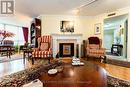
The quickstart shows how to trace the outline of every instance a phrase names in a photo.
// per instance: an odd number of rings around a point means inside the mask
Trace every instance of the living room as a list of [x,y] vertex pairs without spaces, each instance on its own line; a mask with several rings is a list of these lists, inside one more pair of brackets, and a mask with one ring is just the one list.
[[[33,0],[24,1],[20,0],[16,1],[11,0],[8,2],[3,0],[0,1],[1,5],[0,22],[0,65],[1,69],[0,70],[0,81],[1,87],[13,87],[11,86],[20,87],[33,87],[34,84],[37,87],[58,87],[71,86],[73,85],[77,87],[126,87],[130,87],[130,53],[129,55],[130,47],[130,39],[128,38],[130,34],[129,28],[130,22],[129,24],[130,16],[129,18],[130,10],[130,1],[128,0],[124,1],[120,0],[116,1],[110,0],[102,1],[104,0],[66,0],[68,1],[60,0],[55,0],[51,1],[41,0],[37,1]],[[11,4],[11,8],[6,7],[5,11],[4,5]]]

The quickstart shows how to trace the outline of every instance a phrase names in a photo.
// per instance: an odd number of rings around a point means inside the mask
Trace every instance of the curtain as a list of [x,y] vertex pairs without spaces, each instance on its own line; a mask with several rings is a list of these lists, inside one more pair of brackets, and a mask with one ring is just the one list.
[[22,27],[23,31],[24,39],[27,44],[28,41],[28,28],[26,27]]

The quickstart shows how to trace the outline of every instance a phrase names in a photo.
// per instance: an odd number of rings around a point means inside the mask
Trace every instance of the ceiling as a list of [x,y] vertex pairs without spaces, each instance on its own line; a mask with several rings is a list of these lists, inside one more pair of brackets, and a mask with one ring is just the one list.
[[75,10],[80,7],[81,7],[80,10],[79,14],[81,15],[90,16],[94,16],[102,13],[114,11],[114,10],[125,7],[130,6],[130,0],[98,0],[95,2],[87,6],[82,7],[80,6],[85,5],[89,2],[87,1],[92,1],[90,0],[25,0],[27,1],[23,0],[15,0],[15,4],[16,12],[22,13],[28,15],[32,17],[34,17],[38,16],[42,14],[59,15],[74,15],[74,10]]

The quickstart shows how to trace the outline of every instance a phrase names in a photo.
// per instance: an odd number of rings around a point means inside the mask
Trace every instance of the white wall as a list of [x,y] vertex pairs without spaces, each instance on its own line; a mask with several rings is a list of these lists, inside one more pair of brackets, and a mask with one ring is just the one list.
[[0,16],[0,23],[10,24],[19,26],[30,27],[30,24],[32,20],[32,18],[26,15],[20,13],[16,13],[16,14],[9,16]]
[[42,35],[52,34],[56,33],[54,34],[62,34],[60,31],[60,21],[66,20],[67,21],[74,21],[74,34],[83,34],[83,39],[87,39],[88,37],[93,35],[94,31],[93,26],[94,28],[93,23],[93,17],[79,16],[74,16],[60,15],[43,15],[40,17],[42,21]]
[[[101,32],[102,32],[100,35],[97,35],[98,37],[103,38],[103,27],[104,23],[103,24],[104,21],[104,19],[108,18],[110,18],[106,16],[110,13],[105,13],[100,15],[99,15],[95,17],[94,24],[99,23],[101,23],[102,24],[102,28]],[[130,37],[129,39],[130,35],[130,25],[129,27],[130,23],[129,20],[130,22],[130,15],[128,18],[128,41],[127,45],[128,43],[127,52],[127,60],[130,61],[130,52],[129,54],[130,50]],[[127,14],[129,15],[130,13],[130,7],[125,7],[127,8],[117,9],[119,10],[115,11],[116,15],[114,15],[117,16]],[[113,17],[114,17],[114,16],[113,16]]]

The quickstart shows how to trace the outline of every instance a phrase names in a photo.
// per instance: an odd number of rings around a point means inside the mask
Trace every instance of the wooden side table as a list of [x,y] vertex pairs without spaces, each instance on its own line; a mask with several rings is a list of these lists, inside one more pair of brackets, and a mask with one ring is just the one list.
[[[34,52],[30,49],[25,49],[27,50],[23,50],[23,58],[25,63],[25,58],[27,57],[30,58],[28,57],[32,58],[32,52]],[[27,55],[26,56],[26,54],[27,54]]]

